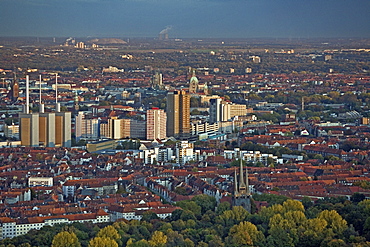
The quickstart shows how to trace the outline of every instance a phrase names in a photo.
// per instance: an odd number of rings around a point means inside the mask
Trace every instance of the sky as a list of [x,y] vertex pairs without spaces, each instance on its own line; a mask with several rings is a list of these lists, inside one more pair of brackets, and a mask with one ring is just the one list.
[[160,31],[169,26],[173,27],[169,32],[169,38],[334,38],[341,37],[370,38],[370,0],[0,0],[0,36],[69,37],[157,37]]

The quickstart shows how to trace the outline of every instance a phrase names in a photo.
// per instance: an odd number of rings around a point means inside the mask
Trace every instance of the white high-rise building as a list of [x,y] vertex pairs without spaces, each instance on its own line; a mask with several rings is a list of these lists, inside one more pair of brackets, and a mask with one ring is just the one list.
[[147,140],[164,139],[166,138],[166,126],[167,116],[163,109],[155,108],[151,108],[153,109],[148,110],[146,116],[146,138]]

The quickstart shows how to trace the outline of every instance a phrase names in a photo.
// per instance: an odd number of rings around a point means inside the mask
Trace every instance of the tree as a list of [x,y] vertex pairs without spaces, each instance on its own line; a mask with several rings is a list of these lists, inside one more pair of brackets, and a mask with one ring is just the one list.
[[209,210],[212,210],[212,212],[215,208],[217,203],[215,198],[211,196],[209,196],[205,194],[199,194],[201,195],[194,196],[192,199],[195,203],[201,207],[201,212],[204,213]]
[[319,246],[322,241],[327,235],[325,230],[327,225],[326,221],[322,219],[315,218],[313,219],[309,219],[304,222],[300,227],[299,229],[300,235],[299,246],[310,246],[312,247]]
[[200,216],[201,214],[201,206],[199,206],[195,201],[183,200],[185,201],[180,201],[175,204],[185,210],[189,210],[193,212],[195,215],[196,216]]
[[66,231],[63,231],[54,236],[51,247],[79,247],[81,246],[75,233]]
[[285,201],[283,204],[284,212],[293,211],[300,211],[304,212],[304,207],[302,203],[300,201],[294,200],[288,199],[290,200]]
[[307,209],[311,207],[312,205],[313,207],[313,203],[312,201],[309,197],[305,196],[306,197],[303,197],[301,201],[305,209]]
[[91,239],[88,245],[88,247],[118,247],[118,245],[116,241],[112,239],[105,237],[96,237],[92,239]]
[[233,220],[233,222],[240,222],[245,220],[249,214],[250,213],[241,206],[233,206],[231,210],[224,211],[222,215],[220,216],[224,221]]
[[363,201],[365,199],[365,195],[357,192],[352,195],[351,200],[352,202],[357,203]]
[[150,240],[149,241],[150,246],[156,247],[160,247],[165,246],[165,245],[167,242],[167,237],[164,233],[159,231],[155,231],[152,236]]
[[257,227],[253,224],[249,222],[245,221],[246,222],[240,222],[239,224],[232,227],[229,232],[228,243],[234,246],[242,246],[246,245],[251,246],[264,246],[264,243],[265,239],[263,233],[260,231],[258,231]]
[[335,234],[341,234],[347,227],[347,222],[334,210],[324,210],[319,214],[317,218],[322,219],[323,219],[328,223],[327,227],[332,229]]
[[109,238],[113,240],[118,241],[120,238],[120,236],[114,226],[110,225],[103,228],[98,232],[97,237],[104,238]]
[[150,221],[155,219],[159,219],[159,218],[156,213],[155,213],[152,211],[146,211],[143,215],[142,219],[140,220],[145,221],[151,222]]
[[269,230],[269,234],[270,234],[267,238],[267,246],[274,247],[282,247],[280,246],[289,247],[294,247],[293,239],[290,235],[290,234],[280,227],[276,227],[274,228]]
[[230,210],[230,208],[231,206],[229,202],[225,201],[226,202],[222,202],[217,206],[216,213],[217,215],[221,215],[224,211]]

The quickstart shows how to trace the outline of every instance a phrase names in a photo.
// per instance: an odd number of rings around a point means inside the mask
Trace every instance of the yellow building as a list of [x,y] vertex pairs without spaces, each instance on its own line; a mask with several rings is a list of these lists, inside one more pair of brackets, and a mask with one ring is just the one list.
[[89,143],[86,145],[88,153],[89,152],[98,152],[104,150],[111,149],[115,149],[117,145],[115,140],[105,140],[103,141],[96,142],[92,143]]
[[168,93],[167,98],[167,136],[171,136],[178,137],[182,139],[187,139],[190,135],[190,95],[184,91],[173,91]]

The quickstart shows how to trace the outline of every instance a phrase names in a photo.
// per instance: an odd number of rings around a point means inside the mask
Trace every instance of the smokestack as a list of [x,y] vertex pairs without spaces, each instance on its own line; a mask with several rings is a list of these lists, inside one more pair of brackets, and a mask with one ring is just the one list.
[[39,99],[40,107],[39,111],[40,113],[44,113],[44,104],[42,102],[42,88],[41,84],[42,80],[41,75],[39,75]]
[[42,79],[40,74],[39,76],[39,102],[41,105],[42,101],[42,92],[41,81]]
[[58,76],[58,73],[56,73],[55,89],[55,95],[56,99],[55,97],[56,108],[56,112],[60,112],[60,103],[58,103],[58,78],[57,80]]
[[26,100],[25,113],[28,114],[29,114],[29,75],[26,75]]

